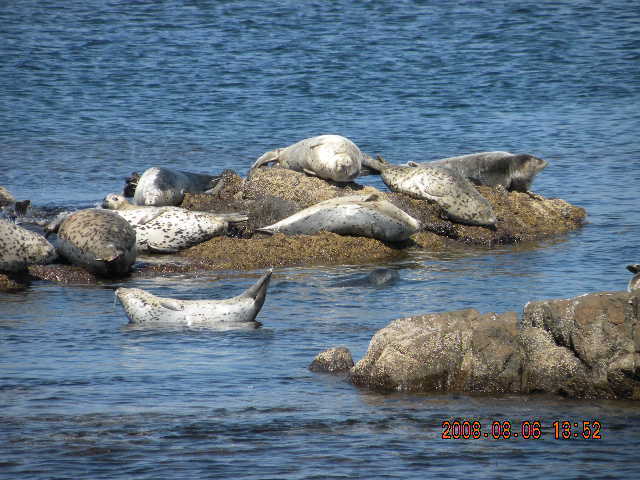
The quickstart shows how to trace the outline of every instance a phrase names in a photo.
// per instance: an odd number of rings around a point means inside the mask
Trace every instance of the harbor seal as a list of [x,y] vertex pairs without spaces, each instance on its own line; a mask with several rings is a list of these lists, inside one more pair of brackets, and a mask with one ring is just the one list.
[[47,228],[48,234],[57,230],[58,238],[58,252],[72,264],[83,267],[93,273],[104,276],[122,275],[129,272],[136,258],[136,232],[126,220],[114,212],[102,209],[84,209],[73,213],[61,219],[52,222]]
[[103,200],[101,206],[106,209],[115,210],[129,210],[149,208],[157,208],[155,207],[140,205],[135,205],[128,201],[125,196],[113,193],[109,193]]
[[352,141],[342,136],[336,135],[322,135],[302,140],[285,148],[281,148],[265,153],[255,161],[251,168],[253,170],[271,162],[276,162],[282,167],[316,176],[321,178],[338,182],[351,182],[359,175],[364,155]]
[[239,222],[248,220],[248,216],[235,213],[219,214],[209,212],[193,211],[177,207],[133,207],[113,211],[124,219],[135,229],[137,252],[173,253],[203,242],[215,236],[223,235],[228,231],[229,223]]
[[334,198],[318,203],[300,211],[272,225],[256,229],[258,231],[272,233],[284,233],[290,235],[313,234],[323,230],[343,235],[364,236],[387,242],[398,242],[406,240],[421,227],[418,221],[388,201],[379,198],[377,194],[367,196],[357,195]]
[[376,168],[379,172],[384,183],[393,191],[406,194],[413,198],[433,201],[441,207],[452,221],[472,225],[494,227],[497,221],[491,205],[466,178],[444,167],[419,165],[414,162],[409,162],[409,166],[392,165],[386,161],[379,155],[375,162]]
[[632,278],[629,282],[627,288],[627,292],[631,292],[635,290],[640,289],[640,264],[631,264],[625,268],[635,275]]
[[398,281],[400,277],[398,271],[386,268],[376,268],[365,277],[351,280],[347,280],[335,283],[333,286],[338,287],[353,287],[366,286],[381,287],[394,284]]
[[0,219],[0,271],[11,272],[17,272],[26,269],[29,265],[44,264],[52,263],[57,257],[56,248],[42,236],[35,232],[31,231],[19,226],[8,220]]
[[182,203],[185,193],[201,193],[213,189],[216,185],[220,177],[181,171],[176,171],[160,167],[152,167],[143,172],[137,183],[134,196],[134,203],[138,205],[165,206],[174,206]]
[[494,151],[492,152],[483,152],[447,158],[429,162],[419,163],[420,166],[434,166],[445,167],[468,179],[474,184],[495,187],[499,185],[510,191],[528,192],[535,176],[548,166],[548,162],[540,158],[526,154],[514,154],[502,151]]
[[222,300],[181,300],[156,296],[144,290],[135,288],[118,288],[114,293],[123,306],[131,324],[136,324],[148,326],[165,325],[200,326],[223,328],[256,328],[262,324],[254,320],[262,307],[265,300],[267,288],[273,271],[269,269],[254,285],[238,296]]

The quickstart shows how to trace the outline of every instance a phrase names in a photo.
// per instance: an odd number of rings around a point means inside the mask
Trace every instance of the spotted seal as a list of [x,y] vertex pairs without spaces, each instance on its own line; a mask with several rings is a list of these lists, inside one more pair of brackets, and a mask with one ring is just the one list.
[[352,141],[342,136],[336,135],[322,135],[302,140],[285,148],[281,148],[265,153],[256,160],[250,169],[253,170],[269,163],[276,162],[282,167],[316,176],[321,178],[338,182],[350,182],[359,175],[364,155]]
[[626,266],[627,270],[634,274],[633,278],[629,282],[627,288],[627,292],[631,292],[635,290],[640,289],[640,264],[631,264]]
[[491,152],[483,152],[453,157],[427,162],[419,163],[420,166],[434,166],[445,167],[468,179],[476,185],[484,185],[494,187],[500,185],[509,190],[524,192],[528,191],[536,175],[548,166],[548,162],[540,158],[527,154],[514,154],[502,151],[493,151]]
[[272,225],[257,229],[257,231],[272,233],[284,233],[290,235],[313,234],[323,230],[343,235],[365,236],[388,242],[399,242],[407,239],[421,227],[418,221],[388,201],[379,198],[377,194],[367,196],[357,195],[334,198],[318,203],[300,211]]
[[379,172],[384,183],[393,191],[403,193],[417,199],[429,200],[437,203],[452,221],[466,224],[493,227],[497,221],[491,205],[466,178],[444,167],[419,165],[410,161],[408,166],[393,165],[385,161],[382,157],[378,156],[375,161],[370,159],[370,165],[374,165]]
[[102,209],[83,209],[57,220],[47,226],[47,233],[58,231],[58,250],[60,254],[73,264],[83,267],[93,273],[104,276],[122,275],[129,272],[136,258],[136,233],[132,226],[123,218],[114,212]]
[[25,270],[29,265],[42,264],[47,264],[56,260],[57,255],[55,247],[45,239],[42,235],[19,226],[8,220],[0,219],[0,271],[15,272]]
[[133,207],[113,211],[123,218],[136,230],[136,244],[138,252],[172,253],[193,246],[209,239],[226,233],[230,223],[239,222],[248,220],[248,216],[234,213],[221,214],[199,211],[193,211],[177,207]]
[[180,171],[176,171],[160,167],[152,167],[143,172],[137,183],[134,196],[134,203],[138,205],[165,206],[174,206],[182,203],[185,193],[201,193],[215,188],[220,176],[214,176]]
[[131,324],[136,324],[149,326],[162,325],[203,326],[222,328],[256,328],[262,324],[254,320],[262,307],[265,300],[268,285],[272,274],[269,269],[254,285],[238,296],[222,300],[181,300],[156,296],[144,290],[135,288],[118,288],[115,293],[118,299],[123,306]]

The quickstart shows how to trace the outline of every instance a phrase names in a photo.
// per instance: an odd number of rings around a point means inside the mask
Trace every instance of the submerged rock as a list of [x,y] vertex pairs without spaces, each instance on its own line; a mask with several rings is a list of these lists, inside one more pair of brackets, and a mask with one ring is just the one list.
[[640,399],[640,329],[640,295],[624,292],[600,292],[569,299],[539,301],[526,304],[520,326],[514,312],[481,314],[474,310],[435,313],[396,320],[376,333],[371,340],[367,354],[351,370],[351,380],[354,384],[378,390],[395,390],[415,392],[550,393],[575,398]]

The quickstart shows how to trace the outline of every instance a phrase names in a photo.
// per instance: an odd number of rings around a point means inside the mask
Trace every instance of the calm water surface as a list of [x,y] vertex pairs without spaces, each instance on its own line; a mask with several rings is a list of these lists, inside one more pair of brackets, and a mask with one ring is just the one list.
[[[489,251],[417,252],[386,267],[398,269],[401,281],[387,288],[336,287],[337,282],[362,276],[379,265],[276,269],[256,331],[144,330],[130,328],[112,290],[125,284],[180,298],[226,298],[253,284],[261,272],[232,272],[140,278],[91,286],[64,286],[35,281],[23,294],[0,294],[0,478],[323,478],[503,478],[544,475],[555,478],[633,478],[639,476],[640,408],[633,402],[577,401],[546,397],[377,394],[354,388],[339,378],[309,372],[307,366],[318,352],[332,346],[348,345],[357,361],[365,353],[371,336],[393,319],[412,314],[472,307],[482,311],[520,311],[526,301],[625,288],[629,277],[623,266],[638,261],[640,156],[640,12],[632,2],[339,1],[325,2],[183,1],[150,2],[26,1],[0,3],[0,183],[20,199],[29,198],[36,207],[77,208],[92,206],[110,192],[120,192],[126,175],[156,165],[198,172],[218,172],[229,167],[243,174],[261,153],[321,133],[345,134],[370,154],[380,153],[392,162],[421,161],[485,150],[526,151],[552,163],[535,181],[534,190],[548,197],[559,197],[588,209],[588,224],[580,231],[549,241]],[[540,419],[544,426],[542,440],[441,440],[442,421],[455,418],[513,422]],[[599,420],[603,426],[602,440],[553,440],[551,422]],[[368,177],[362,181],[384,188],[379,179]]]

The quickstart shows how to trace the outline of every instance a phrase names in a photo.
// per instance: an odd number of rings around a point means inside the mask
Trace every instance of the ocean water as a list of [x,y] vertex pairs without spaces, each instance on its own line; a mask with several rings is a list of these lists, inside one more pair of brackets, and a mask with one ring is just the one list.
[[[482,311],[521,311],[526,301],[575,296],[587,292],[625,289],[630,276],[624,265],[638,262],[640,155],[640,12],[634,2],[342,1],[147,1],[25,1],[0,3],[0,185],[39,208],[72,209],[93,206],[108,193],[121,191],[126,175],[153,166],[214,173],[230,168],[244,175],[258,155],[310,136],[333,132],[350,138],[369,154],[379,153],[392,162],[422,161],[492,149],[531,153],[551,162],[532,187],[545,197],[558,197],[588,209],[588,223],[579,231],[547,241],[492,250],[421,251],[385,266],[399,270],[400,282],[386,288],[338,287],[340,281],[363,276],[380,264],[276,269],[256,331],[133,330],[112,292],[121,284],[179,298],[226,298],[253,284],[261,272],[217,272],[104,282],[96,286],[66,286],[34,281],[26,292],[0,295],[0,478],[42,479],[271,478],[507,478],[531,475],[559,478],[633,478],[639,476],[640,410],[636,402],[570,400],[553,397],[379,394],[353,387],[339,377],[312,373],[306,368],[319,351],[345,344],[357,360],[365,354],[371,336],[395,317],[472,307]],[[443,420],[479,420],[486,431],[493,421],[510,421],[516,431],[524,421],[541,420],[542,439],[442,440]],[[556,420],[601,422],[602,439],[554,440],[552,424]],[[376,177],[364,177],[361,181],[385,188]]]

